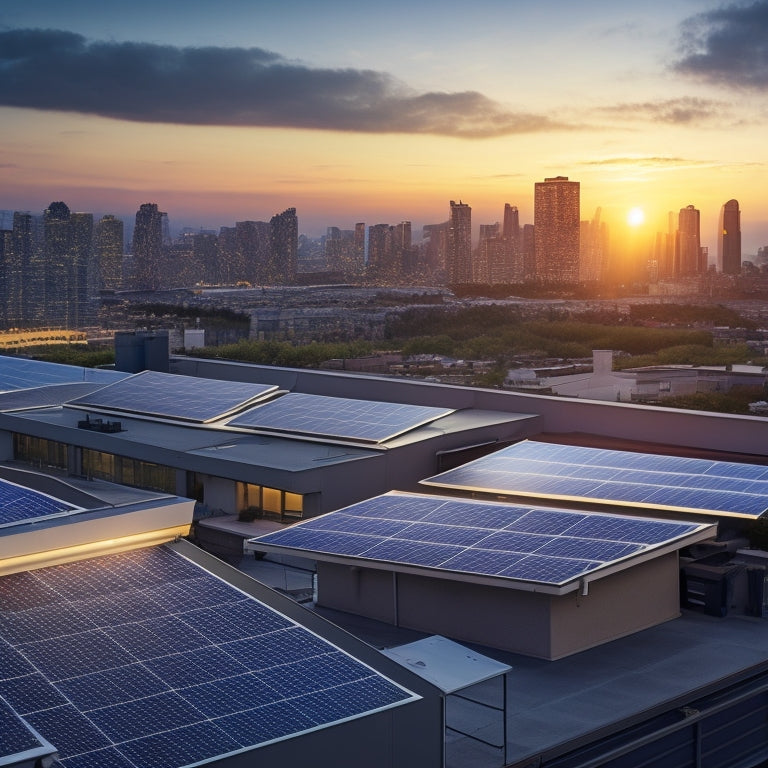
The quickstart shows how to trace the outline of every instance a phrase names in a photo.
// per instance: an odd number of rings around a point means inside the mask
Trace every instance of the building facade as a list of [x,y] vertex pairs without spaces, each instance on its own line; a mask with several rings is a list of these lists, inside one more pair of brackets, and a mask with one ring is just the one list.
[[718,238],[717,270],[725,274],[734,275],[740,274],[742,257],[741,246],[740,210],[738,200],[732,199],[723,205],[720,212]]
[[471,227],[471,207],[463,202],[450,201],[450,213],[446,261],[447,280],[449,284],[464,284],[473,282]]
[[580,232],[580,182],[570,181],[567,177],[557,176],[535,183],[534,204],[535,249],[535,279],[542,284],[567,283],[574,283],[579,281]]

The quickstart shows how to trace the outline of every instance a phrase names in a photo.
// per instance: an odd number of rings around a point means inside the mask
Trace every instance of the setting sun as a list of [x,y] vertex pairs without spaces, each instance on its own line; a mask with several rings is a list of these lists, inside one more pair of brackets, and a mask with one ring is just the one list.
[[640,226],[645,220],[645,216],[644,211],[638,207],[634,207],[630,209],[627,215],[627,222],[629,226],[634,227]]

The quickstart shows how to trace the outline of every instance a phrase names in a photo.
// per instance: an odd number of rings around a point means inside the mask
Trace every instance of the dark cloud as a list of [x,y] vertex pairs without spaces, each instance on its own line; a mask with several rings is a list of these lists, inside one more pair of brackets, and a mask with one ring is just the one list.
[[266,126],[381,133],[410,133],[470,137],[486,137],[569,128],[542,115],[512,112],[478,92],[418,93],[385,73],[366,70],[312,68],[259,48],[177,47],[145,43],[88,42],[82,35],[58,30],[18,29],[0,31],[0,105],[48,110],[64,110],[135,121],[201,125]]
[[647,102],[625,103],[603,108],[602,112],[622,119],[635,120],[640,119],[655,122],[679,125],[686,125],[694,122],[698,123],[705,120],[722,118],[727,108],[722,102],[698,98],[684,97],[684,98],[665,100],[654,102]]
[[762,0],[747,5],[733,4],[700,14],[685,20],[681,26],[680,50],[681,58],[675,65],[676,70],[717,84],[763,90],[768,88],[768,2]]

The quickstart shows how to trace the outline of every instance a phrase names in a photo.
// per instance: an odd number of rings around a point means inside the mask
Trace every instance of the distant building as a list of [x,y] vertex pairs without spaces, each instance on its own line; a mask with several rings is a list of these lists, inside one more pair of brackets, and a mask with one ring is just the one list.
[[722,206],[720,213],[718,239],[717,270],[725,274],[735,275],[740,274],[742,257],[741,248],[740,210],[737,200],[731,199]]
[[271,233],[270,233],[272,277],[275,284],[295,284],[298,267],[298,220],[295,208],[290,208],[270,218]]
[[574,283],[579,281],[580,232],[580,184],[565,177],[559,176],[535,183],[534,201],[535,251],[535,278],[539,283]]
[[111,215],[105,215],[96,223],[94,231],[94,239],[95,271],[94,280],[96,290],[115,290],[122,287],[122,264],[124,249],[124,228],[123,221]]
[[688,277],[697,275],[704,271],[701,264],[700,219],[700,211],[690,204],[679,211],[675,255],[676,268],[673,276],[680,277]]
[[447,281],[451,284],[464,284],[473,282],[471,227],[471,207],[463,202],[450,201],[450,213],[446,261]]
[[157,204],[151,203],[146,203],[141,205],[136,214],[132,245],[132,250],[134,265],[134,287],[139,290],[156,290],[161,287],[161,268],[163,257],[163,219],[165,214],[159,210]]

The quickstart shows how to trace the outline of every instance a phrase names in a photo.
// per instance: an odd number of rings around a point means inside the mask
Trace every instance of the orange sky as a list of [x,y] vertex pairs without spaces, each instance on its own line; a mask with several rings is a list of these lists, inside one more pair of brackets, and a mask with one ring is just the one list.
[[[244,219],[266,219],[287,207],[297,207],[302,234],[321,235],[327,227],[412,220],[417,235],[421,225],[446,220],[451,198],[472,205],[474,226],[500,220],[505,202],[519,206],[521,223],[533,223],[533,185],[547,176],[563,175],[581,182],[582,218],[591,218],[599,205],[616,241],[625,230],[626,212],[635,205],[645,209],[647,222],[634,235],[666,229],[667,213],[692,204],[702,211],[702,241],[714,255],[719,207],[732,197],[740,200],[745,258],[768,242],[765,177],[768,152],[764,124],[768,103],[768,74],[759,70],[729,70],[720,31],[742,34],[741,49],[759,56],[768,36],[744,10],[720,10],[719,4],[676,0],[635,11],[599,0],[578,4],[545,0],[532,9],[494,0],[482,0],[447,21],[437,3],[414,9],[397,2],[376,10],[341,1],[324,6],[291,0],[265,14],[242,0],[224,0],[215,14],[202,3],[187,3],[182,22],[165,4],[158,23],[148,33],[139,0],[131,13],[89,0],[68,14],[55,3],[6,0],[0,11],[0,59],[16,45],[29,54],[17,81],[0,82],[0,209],[41,211],[51,200],[63,200],[73,209],[131,217],[142,202],[158,202],[173,226],[216,228]],[[178,70],[154,92],[140,76],[140,62],[163,57],[163,68],[171,55]],[[59,30],[70,37],[20,36],[28,29]],[[684,45],[685,33],[700,29],[695,55]],[[187,54],[204,46],[209,50],[203,66]],[[52,72],[60,69],[63,82],[46,90]],[[407,9],[401,28],[390,20]],[[136,58],[128,60],[125,45],[134,46]],[[375,42],[360,30],[377,29]],[[240,52],[258,50],[246,63]],[[121,70],[109,70],[120,54]]]

